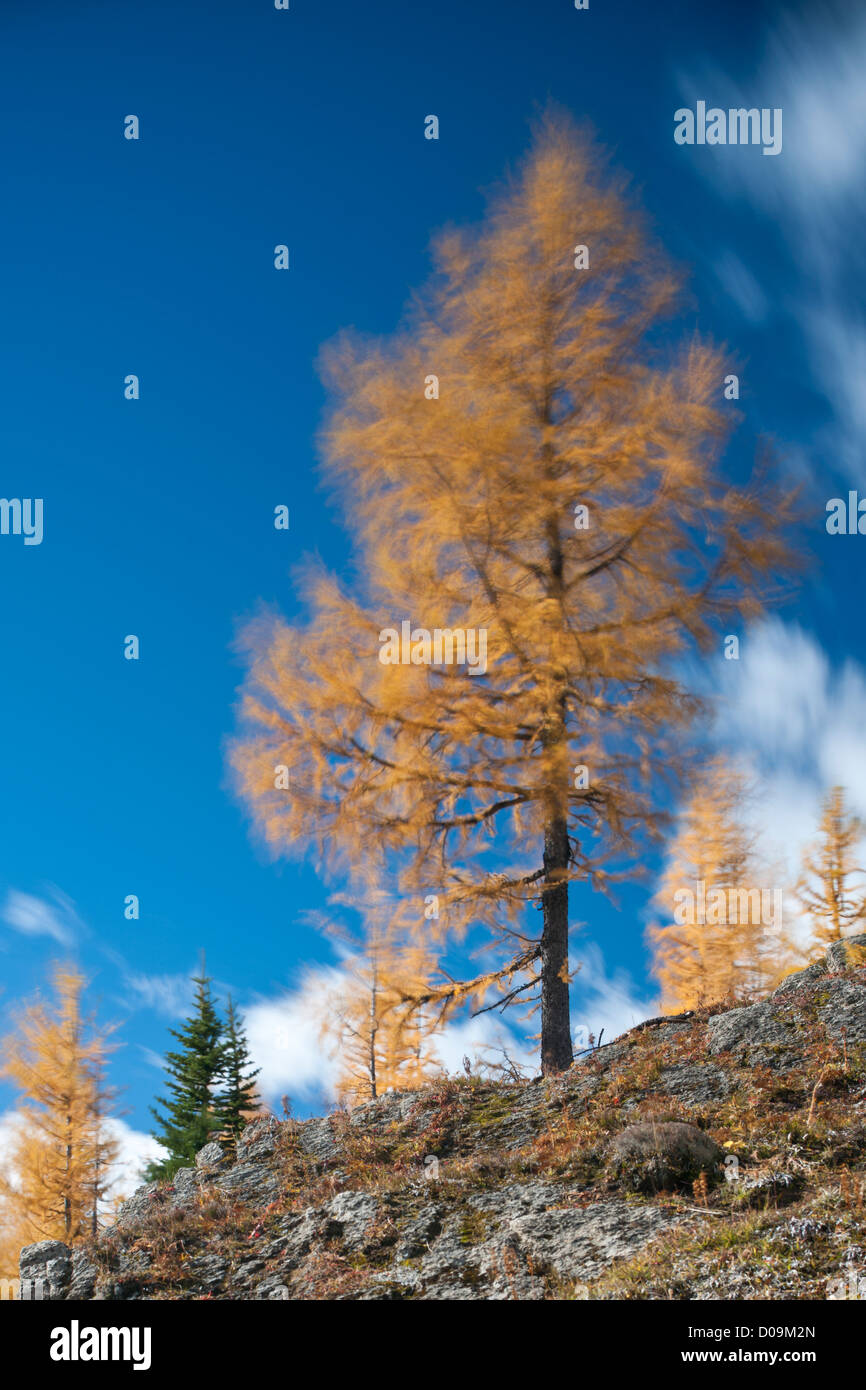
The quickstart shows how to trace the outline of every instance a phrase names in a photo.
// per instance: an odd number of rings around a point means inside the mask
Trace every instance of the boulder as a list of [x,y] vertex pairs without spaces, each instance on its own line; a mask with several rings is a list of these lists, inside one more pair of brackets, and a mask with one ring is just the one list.
[[712,1177],[724,1163],[725,1153],[705,1132],[690,1124],[678,1121],[645,1121],[628,1126],[614,1140],[611,1153],[611,1168],[614,1175],[632,1190],[640,1192],[655,1192],[685,1188],[689,1189],[702,1172]]
[[244,1164],[259,1161],[272,1155],[275,1151],[277,1139],[281,1132],[282,1125],[274,1116],[266,1115],[250,1122],[243,1130],[237,1142],[237,1161]]
[[22,1248],[19,1261],[19,1272],[22,1298],[40,1300],[55,1301],[65,1299],[72,1276],[72,1255],[68,1246],[61,1242],[53,1240],[45,1240]]
[[212,1141],[204,1146],[196,1155],[195,1164],[197,1169],[201,1171],[212,1171],[221,1167],[226,1163],[226,1156],[222,1147],[218,1142]]

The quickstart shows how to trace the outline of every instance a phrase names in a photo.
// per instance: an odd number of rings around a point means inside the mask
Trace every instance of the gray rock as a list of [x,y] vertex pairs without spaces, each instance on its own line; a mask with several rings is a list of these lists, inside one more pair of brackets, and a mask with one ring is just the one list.
[[120,1229],[131,1229],[138,1226],[151,1212],[159,1194],[160,1184],[155,1181],[144,1185],[135,1190],[131,1196],[121,1205],[116,1224]]
[[728,1052],[780,1069],[796,1063],[801,1055],[804,1021],[798,1013],[798,997],[808,990],[815,999],[818,1017],[825,1026],[828,1037],[839,1042],[844,1028],[851,1043],[866,1041],[866,986],[838,972],[856,964],[861,953],[866,951],[866,936],[857,936],[832,944],[823,961],[814,962],[804,970],[786,978],[767,1000],[711,1017],[708,1022],[708,1048],[711,1053]]
[[276,1276],[270,1275],[256,1284],[252,1292],[252,1296],[254,1300],[284,1301],[290,1298],[290,1288]]
[[549,1296],[549,1278],[588,1283],[602,1274],[617,1260],[632,1257],[683,1217],[658,1206],[641,1206],[615,1198],[585,1206],[562,1206],[568,1190],[554,1183],[529,1182],[471,1196],[469,1206],[485,1218],[482,1224],[468,1215],[436,1219],[437,1234],[415,1268],[396,1265],[379,1279],[405,1288],[405,1295],[441,1300],[502,1299],[538,1300]]
[[360,1192],[345,1192],[337,1195],[325,1205],[326,1222],[325,1237],[339,1237],[343,1245],[349,1250],[362,1251],[367,1244],[367,1230],[375,1219],[379,1208],[379,1200],[373,1195]]
[[189,1205],[197,1199],[201,1175],[196,1168],[181,1167],[175,1172],[168,1189],[171,1194],[171,1206],[176,1207],[184,1207]]
[[247,1163],[256,1162],[273,1154],[276,1147],[276,1142],[282,1127],[280,1122],[273,1116],[268,1115],[252,1121],[242,1130],[237,1143],[237,1158],[239,1163]]
[[613,1141],[611,1166],[614,1174],[634,1191],[655,1192],[691,1186],[701,1173],[714,1174],[718,1166],[724,1162],[725,1152],[705,1132],[690,1124],[676,1121],[657,1122],[647,1121],[628,1126]]
[[804,969],[785,978],[769,998],[772,999],[798,993],[815,985],[822,977],[849,969],[866,966],[866,934],[858,934],[833,943],[829,946],[823,959],[812,962]]
[[724,1099],[730,1094],[732,1087],[731,1079],[725,1071],[714,1065],[699,1063],[675,1063],[662,1069],[651,1087],[651,1091],[673,1095],[684,1105],[698,1106]]
[[769,997],[771,999],[776,999],[797,994],[813,985],[826,974],[825,964],[823,960],[812,963],[803,970],[788,976],[781,982]]
[[311,1119],[299,1125],[296,1132],[299,1144],[303,1151],[318,1161],[322,1162],[337,1157],[339,1149],[334,1127],[329,1117]]
[[222,1288],[229,1270],[228,1262],[216,1252],[192,1257],[188,1260],[184,1268],[185,1278],[192,1279],[197,1287],[205,1292],[214,1292]]
[[184,1209],[191,1207],[197,1203],[203,1172],[194,1168],[179,1168],[168,1183],[148,1183],[139,1188],[121,1205],[116,1224],[121,1230],[131,1230],[139,1227],[149,1219],[157,1205],[164,1205],[171,1208]]
[[581,1281],[591,1281],[606,1273],[615,1261],[633,1257],[650,1242],[683,1218],[658,1206],[650,1205],[641,1206],[616,1200],[598,1202],[585,1208],[550,1210],[541,1216],[521,1217],[511,1223],[511,1233],[517,1237],[517,1249],[527,1257],[533,1268],[545,1268],[564,1278]]
[[[479,1297],[478,1287],[482,1282],[482,1268],[492,1263],[485,1239],[474,1245],[467,1239],[465,1217],[451,1214],[443,1224],[440,1234],[414,1270],[408,1267],[398,1268],[382,1277],[395,1278],[427,1299],[465,1300]],[[495,1297],[491,1288],[484,1296]]]
[[349,1114],[350,1124],[357,1128],[379,1127],[383,1124],[406,1121],[412,1111],[417,1109],[419,1104],[418,1092],[411,1091],[389,1091],[376,1099],[354,1107]]
[[82,1250],[75,1250],[72,1255],[72,1268],[71,1279],[68,1287],[67,1298],[71,1300],[82,1299],[93,1299],[99,1272],[97,1267]]
[[713,1055],[722,1052],[741,1052],[746,1049],[760,1049],[763,1060],[772,1065],[779,1050],[794,1049],[797,1043],[797,1030],[794,1020],[777,1011],[768,1000],[716,1015],[708,1020],[708,1049]]
[[856,968],[866,966],[866,934],[859,934],[855,936],[850,936],[832,944],[828,949],[826,957],[826,970],[831,971],[839,971],[850,968]]
[[236,1197],[254,1209],[262,1209],[276,1200],[280,1192],[280,1184],[277,1176],[269,1167],[255,1161],[236,1164],[216,1176],[215,1185],[222,1192]]
[[221,1145],[214,1141],[205,1145],[196,1155],[195,1163],[198,1170],[210,1171],[223,1166],[226,1162],[226,1155]]
[[433,1241],[442,1233],[443,1208],[435,1204],[428,1204],[423,1207],[414,1218],[409,1221],[402,1227],[400,1239],[395,1249],[394,1257],[397,1262],[414,1258],[422,1255],[429,1250]]
[[523,1183],[514,1183],[495,1189],[471,1195],[467,1203],[473,1210],[489,1214],[502,1223],[509,1223],[521,1217],[537,1215],[560,1203],[563,1198],[563,1186],[541,1181],[530,1181]]
[[[718,1105],[731,1095],[748,1104],[749,1067],[766,1059],[772,1067],[804,1067],[821,1035],[857,1043],[866,1037],[866,974],[854,969],[857,946],[866,936],[835,944],[825,958],[786,980],[769,1000],[712,1017],[682,1016],[603,1046],[561,1076],[523,1086],[473,1079],[417,1092],[390,1093],[345,1115],[281,1123],[269,1115],[251,1122],[239,1140],[237,1158],[209,1144],[169,1183],[144,1185],[124,1204],[116,1227],[101,1238],[98,1257],[47,1241],[24,1252],[21,1277],[47,1279],[56,1298],[137,1299],[210,1295],[226,1299],[501,1300],[596,1296],[593,1285],[619,1262],[641,1254],[678,1221],[700,1222],[703,1213],[675,1207],[659,1192],[689,1187],[700,1172],[721,1176],[725,1155],[706,1132],[685,1121],[700,1108],[702,1123],[725,1122]],[[796,1272],[723,1270],[718,1261],[688,1254],[658,1297],[735,1298],[796,1291]],[[809,1183],[794,1163],[771,1173],[741,1173],[738,1205],[759,1207],[806,1201]],[[682,1119],[631,1124],[612,1140],[605,1129],[610,1111],[590,1099],[608,1088],[624,1110],[654,1092],[683,1107]],[[865,1132],[859,1121],[848,1129],[828,1131],[826,1162],[860,1164]],[[183,1236],[168,1269],[159,1233]],[[440,1159],[439,1181],[425,1181],[424,1154]],[[358,1160],[369,1144],[371,1191]],[[793,1108],[805,1093],[800,1079],[790,1089]],[[816,1214],[805,1205],[793,1213],[808,1223]],[[617,1285],[604,1283],[597,1293],[606,1298]],[[778,1087],[778,1105],[786,1104],[787,1088]],[[852,1100],[858,1117],[866,1100]]]
[[24,1247],[20,1252],[19,1269],[22,1297],[51,1301],[65,1300],[73,1269],[71,1251],[63,1242],[46,1240]]
[[848,1044],[866,1042],[866,987],[850,979],[829,977],[822,995],[825,991],[829,998],[822,1001],[818,1009],[818,1016],[824,1025],[829,1037],[838,1043],[842,1041],[843,1028]]

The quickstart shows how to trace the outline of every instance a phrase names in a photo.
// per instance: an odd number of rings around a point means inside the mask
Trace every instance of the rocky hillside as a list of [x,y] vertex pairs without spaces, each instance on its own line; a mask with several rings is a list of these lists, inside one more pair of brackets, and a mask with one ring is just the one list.
[[47,1279],[55,1299],[822,1299],[866,1291],[866,935],[833,946],[825,960],[788,979],[769,999],[752,1006],[650,1021],[581,1060],[561,1079],[510,1084],[463,1077],[302,1123],[265,1118],[248,1126],[233,1161],[212,1143],[170,1184],[141,1187],[95,1246],[74,1251],[48,1241],[22,1251],[21,1279]]

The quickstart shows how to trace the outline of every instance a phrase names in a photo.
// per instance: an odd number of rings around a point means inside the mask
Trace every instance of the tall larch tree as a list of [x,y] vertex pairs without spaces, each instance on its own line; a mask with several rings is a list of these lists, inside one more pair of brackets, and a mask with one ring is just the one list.
[[110,1182],[110,1170],[119,1152],[109,1121],[115,1094],[104,1079],[110,1029],[99,1028],[93,1016],[82,1013],[83,975],[71,965],[55,965],[52,975],[53,1001],[37,998],[17,1016],[15,1031],[2,1042],[0,1073],[19,1088],[14,1132],[0,1186],[5,1235],[18,1245],[47,1238],[73,1243],[96,1230],[100,1207]]
[[416,1001],[430,989],[436,962],[422,941],[406,940],[382,914],[381,907],[368,911],[364,934],[356,936],[337,924],[325,928],[327,934],[340,943],[343,955],[340,984],[316,999],[322,1043],[337,1062],[336,1089],[341,1100],[354,1105],[375,1098],[389,1088],[409,1090],[424,1083],[436,1065],[433,1037],[436,1027],[435,1015]]
[[612,853],[630,852],[656,823],[659,790],[699,704],[675,674],[674,662],[692,643],[705,653],[721,649],[720,631],[759,614],[785,568],[787,505],[762,466],[741,486],[725,479],[718,462],[732,420],[722,394],[728,359],[691,333],[680,349],[659,328],[678,306],[679,284],[624,186],[587,135],[554,113],[540,122],[528,157],[475,230],[447,232],[436,240],[434,278],[410,309],[404,329],[382,344],[344,336],[324,356],[334,406],[322,440],[326,477],[343,505],[357,548],[352,591],[317,567],[306,572],[307,623],[260,619],[247,632],[250,669],[233,765],[256,820],[278,853],[313,847],[324,870],[363,884],[370,863],[385,853],[410,915],[421,921],[425,896],[436,893],[443,909],[427,930],[450,941],[485,927],[505,952],[496,983],[504,998],[540,1003],[542,1070],[555,1074],[573,1060],[569,1010],[569,888],[575,880],[604,889]]
[[195,988],[193,1012],[180,1028],[168,1030],[179,1044],[179,1050],[166,1053],[166,1065],[168,1098],[157,1097],[157,1106],[164,1106],[165,1114],[151,1106],[151,1111],[159,1126],[153,1137],[167,1150],[167,1158],[150,1163],[146,1171],[147,1181],[169,1179],[181,1166],[193,1166],[196,1154],[221,1129],[222,1121],[218,1107],[218,1090],[224,1067],[224,1028],[212,996],[211,982],[202,963],[200,974],[192,978]]
[[822,950],[829,944],[855,932],[866,919],[866,872],[856,864],[857,851],[864,839],[864,827],[861,821],[847,810],[845,788],[837,785],[831,789],[823,801],[818,841],[804,853],[801,875],[796,888],[796,898],[801,908],[811,921],[815,945]]
[[662,987],[662,1007],[673,1011],[689,1009],[725,998],[751,998],[765,991],[783,972],[788,950],[782,921],[767,920],[773,907],[766,872],[755,849],[755,836],[746,825],[745,808],[748,787],[742,774],[716,759],[703,771],[683,809],[655,901],[663,920],[650,926],[648,936],[653,952],[653,972]]

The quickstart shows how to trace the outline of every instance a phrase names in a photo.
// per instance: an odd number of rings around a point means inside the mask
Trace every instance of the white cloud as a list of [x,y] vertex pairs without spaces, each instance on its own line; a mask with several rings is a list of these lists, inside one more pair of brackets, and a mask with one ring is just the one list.
[[120,1147],[118,1157],[110,1172],[110,1183],[106,1196],[108,1201],[130,1195],[143,1181],[141,1174],[148,1162],[166,1157],[166,1151],[148,1134],[134,1129],[119,1118],[111,1116],[106,1123],[107,1128]]
[[[757,848],[772,881],[765,886],[783,889],[785,929],[802,948],[810,944],[811,928],[791,893],[801,870],[804,851],[816,842],[823,799],[833,785],[845,787],[848,809],[866,821],[866,671],[850,659],[835,669],[817,640],[795,623],[786,623],[774,617],[749,630],[740,648],[740,660],[719,663],[721,689],[713,692],[718,698],[711,742],[745,773],[752,789],[744,817],[757,835]],[[857,860],[862,863],[866,854],[865,840]]]
[[767,296],[756,278],[736,253],[731,250],[726,250],[717,257],[714,264],[717,276],[724,291],[736,304],[746,319],[753,323],[760,323],[766,318],[768,310]]
[[22,1119],[19,1113],[13,1110],[0,1113],[0,1169],[11,1186],[17,1188],[19,1185],[16,1172],[9,1165],[9,1155],[22,1126]]
[[49,936],[65,948],[72,947],[81,924],[70,898],[55,888],[48,888],[53,902],[10,888],[0,914],[4,922],[15,931],[28,936]]
[[447,1024],[433,1040],[435,1054],[440,1065],[449,1074],[461,1073],[463,1069],[463,1058],[468,1056],[472,1063],[485,1061],[494,1063],[502,1060],[502,1050],[507,1051],[508,1057],[520,1067],[529,1068],[538,1067],[538,1050],[535,1044],[529,1045],[511,1030],[500,1015],[492,1012]]
[[[815,374],[827,398],[833,406],[838,426],[832,436],[832,444],[838,451],[838,461],[848,476],[857,481],[866,481],[866,396],[863,385],[866,374],[866,320],[851,294],[851,285],[857,278],[849,259],[849,273],[845,276],[840,267],[838,281],[833,276],[822,299],[799,315],[808,335]],[[845,253],[841,241],[837,245],[837,257],[841,259]]]
[[[855,481],[866,481],[866,410],[861,389],[866,361],[866,319],[851,285],[863,284],[866,256],[861,230],[866,214],[866,82],[866,14],[847,7],[824,5],[814,12],[774,19],[763,64],[747,82],[737,85],[716,67],[680,77],[680,88],[687,102],[705,99],[710,106],[782,108],[783,146],[780,155],[766,158],[760,150],[723,147],[683,148],[683,155],[727,197],[743,194],[779,228],[799,277],[786,307],[795,325],[803,332],[812,370],[834,416],[826,441],[843,472]],[[750,296],[748,282],[729,261],[726,269],[724,253],[720,275],[745,313],[759,302]]]
[[604,1030],[603,1043],[608,1043],[638,1023],[659,1013],[656,1003],[638,993],[629,974],[619,969],[611,977],[607,973],[602,951],[596,943],[578,943],[573,950],[573,958],[581,965],[572,988],[572,1027],[577,1049],[588,1044],[588,1035],[592,1034],[596,1043]]
[[258,1082],[262,1094],[272,1102],[285,1093],[300,1100],[322,1092],[333,1096],[337,1065],[324,1048],[320,1038],[319,1011],[327,994],[339,985],[342,975],[338,969],[327,967],[307,970],[297,991],[287,991],[276,999],[262,1000],[243,1009],[243,1019],[252,1058],[261,1071]]
[[[755,832],[758,857],[768,877],[762,887],[782,889],[785,931],[801,949],[811,945],[812,928],[792,894],[801,871],[804,851],[817,841],[823,799],[834,785],[845,787],[847,810],[866,821],[866,669],[849,659],[835,668],[817,639],[798,625],[773,617],[749,629],[741,644],[739,661],[719,661],[713,668],[714,689],[694,667],[687,674],[687,681],[715,701],[715,716],[710,732],[710,751],[718,751],[744,773],[751,793],[743,809],[744,822]],[[858,863],[866,863],[866,836],[856,857]]]
[[723,688],[715,728],[716,739],[756,775],[755,817],[774,853],[785,861],[795,875],[803,845],[815,838],[821,798],[831,786],[839,784],[847,788],[849,808],[866,819],[866,671],[850,659],[835,671],[817,640],[797,626],[774,618],[747,633],[738,662],[723,662]]
[[822,7],[820,15],[790,16],[773,24],[761,68],[744,83],[738,84],[716,67],[704,65],[698,74],[681,74],[678,85],[692,103],[701,98],[710,106],[783,109],[783,146],[779,155],[767,157],[759,150],[714,146],[695,151],[698,166],[733,192],[746,190],[755,202],[776,213],[786,213],[796,206],[816,224],[829,226],[850,200],[864,198],[862,170],[866,152],[866,87],[863,82],[863,58],[866,51],[866,15],[837,10],[834,14]]
[[142,1044],[137,1044],[137,1048],[148,1065],[161,1072],[165,1070],[165,1059],[154,1050]]
[[167,1017],[179,1018],[188,1013],[194,994],[194,988],[191,977],[194,972],[183,974],[148,975],[143,973],[126,972],[124,981],[133,997],[133,1005],[150,1008]]

